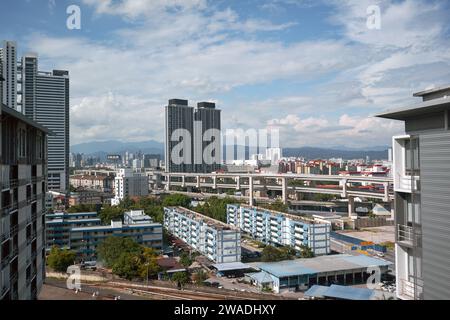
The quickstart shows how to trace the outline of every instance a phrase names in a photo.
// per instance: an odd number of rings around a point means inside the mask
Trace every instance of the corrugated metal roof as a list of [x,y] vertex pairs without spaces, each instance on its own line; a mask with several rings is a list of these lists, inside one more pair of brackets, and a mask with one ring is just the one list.
[[241,270],[253,268],[250,265],[242,263],[243,262],[233,262],[231,263],[225,263],[213,264],[213,267],[217,269],[219,272],[222,271]]
[[331,285],[330,287],[315,285],[305,292],[305,296],[316,297],[334,298],[338,299],[351,300],[371,300],[375,293],[375,291],[370,289],[364,288],[358,288],[346,286],[336,285]]
[[385,260],[373,257],[369,257],[364,255],[337,254],[304,259],[287,260],[278,262],[258,262],[249,264],[255,267],[267,272],[277,277],[286,277],[291,276],[306,275],[344,270],[352,270],[366,268],[373,266],[390,266],[392,263]]

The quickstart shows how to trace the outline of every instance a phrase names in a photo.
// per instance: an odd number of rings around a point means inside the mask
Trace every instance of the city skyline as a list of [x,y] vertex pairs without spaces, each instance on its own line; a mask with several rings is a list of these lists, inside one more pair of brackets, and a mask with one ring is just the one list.
[[[26,17],[31,14],[41,16],[46,22],[36,20],[20,25],[6,17],[1,37],[19,42],[19,54],[30,51],[37,52],[43,69],[58,68],[71,69],[71,144],[114,139],[125,141],[164,140],[164,120],[160,108],[171,96],[181,96],[195,103],[203,100],[214,102],[223,112],[223,128],[279,128],[282,146],[361,147],[365,145],[390,145],[390,136],[404,132],[401,124],[372,117],[376,113],[405,104],[403,97],[408,97],[407,103],[415,103],[410,94],[418,90],[444,84],[450,73],[448,31],[444,18],[449,4],[441,1],[406,1],[400,2],[380,1],[381,27],[378,31],[366,27],[367,9],[371,3],[364,1],[281,1],[249,2],[175,1],[173,6],[156,1],[130,5],[129,0],[115,3],[86,0],[75,2],[82,11],[81,30],[67,30],[66,23],[68,1],[48,2],[7,1],[12,16],[19,11]],[[162,23],[171,20],[176,14],[177,24]]]

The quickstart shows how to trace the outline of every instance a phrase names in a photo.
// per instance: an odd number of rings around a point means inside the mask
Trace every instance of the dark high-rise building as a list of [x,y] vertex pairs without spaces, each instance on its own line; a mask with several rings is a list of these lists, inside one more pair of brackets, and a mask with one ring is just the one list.
[[[199,102],[194,114],[194,172],[204,173],[208,173],[216,171],[221,168],[221,141],[220,137],[221,123],[221,110],[216,109],[215,103],[205,102]],[[210,129],[216,129],[218,132],[214,132]]]
[[1,103],[0,116],[0,131],[1,135],[0,144],[0,254],[0,300],[21,300],[36,299],[41,289],[45,274],[45,195],[47,186],[46,165],[46,138],[48,130],[13,109]]
[[[198,103],[197,108],[189,107],[187,100],[171,99],[166,107],[165,114],[166,133],[165,138],[165,163],[167,172],[191,172],[208,173],[220,169],[221,153],[221,139],[220,135],[221,125],[221,111],[217,109],[214,103],[208,102],[202,102]],[[182,133],[186,134],[185,140],[181,137]],[[210,129],[216,129],[216,132]]]
[[[188,106],[188,100],[172,99],[165,108],[165,168],[166,172],[193,172],[193,108]],[[179,142],[183,142],[182,146]],[[175,153],[176,157],[172,157]]]

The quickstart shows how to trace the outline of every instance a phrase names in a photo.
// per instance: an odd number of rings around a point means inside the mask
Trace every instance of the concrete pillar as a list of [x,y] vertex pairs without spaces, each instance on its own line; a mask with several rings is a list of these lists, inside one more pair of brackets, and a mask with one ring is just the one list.
[[282,178],[282,201],[285,205],[287,202],[287,180],[284,176],[284,178]]
[[167,174],[166,179],[167,177],[166,184],[166,190],[169,191],[170,191],[170,176],[171,178],[170,174]]
[[395,201],[393,200],[391,200],[391,219],[393,219],[394,221],[395,217]]
[[185,187],[185,177],[183,174],[182,178],[182,182],[181,187]]
[[236,190],[240,190],[240,176],[237,176],[236,179],[236,184],[237,182],[236,189]]
[[197,175],[196,178],[196,184],[197,188],[200,188],[200,176]]
[[348,197],[348,217],[351,217],[354,212],[354,197]]
[[390,201],[389,200],[389,184],[390,183],[387,182],[383,183],[384,189],[384,197],[383,201],[386,202]]
[[217,177],[215,176],[211,177],[213,178],[213,189],[216,189],[217,187]]
[[253,178],[251,175],[249,178],[249,205],[252,206],[254,205],[253,190]]
[[347,196],[347,181],[348,180],[345,179],[341,180],[342,188],[342,195],[340,195],[344,198],[348,197]]

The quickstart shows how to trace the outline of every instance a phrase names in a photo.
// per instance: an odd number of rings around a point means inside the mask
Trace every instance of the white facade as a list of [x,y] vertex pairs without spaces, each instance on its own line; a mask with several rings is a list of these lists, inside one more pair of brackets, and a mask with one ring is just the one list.
[[277,164],[278,162],[282,157],[282,152],[281,148],[267,148],[266,151],[266,160],[270,160],[272,164]]
[[123,168],[116,171],[116,176],[114,182],[114,189],[115,197],[111,201],[111,205],[118,205],[125,197],[142,196],[147,196],[149,193],[148,177],[144,174],[135,172],[131,169],[127,168]]
[[313,221],[307,221],[299,217],[262,208],[258,208],[244,205],[227,205],[227,220],[228,224],[238,227],[243,231],[251,235],[258,240],[268,244],[284,246],[290,246],[299,251],[301,250],[301,246],[307,246],[313,251],[315,255],[324,255],[330,253],[330,237],[331,223],[317,223]]
[[237,228],[232,227],[221,222],[207,217],[193,211],[179,207],[164,208],[164,227],[172,234],[208,258],[216,263],[224,263],[237,262],[241,261],[241,248],[240,243],[241,239],[240,232]]

